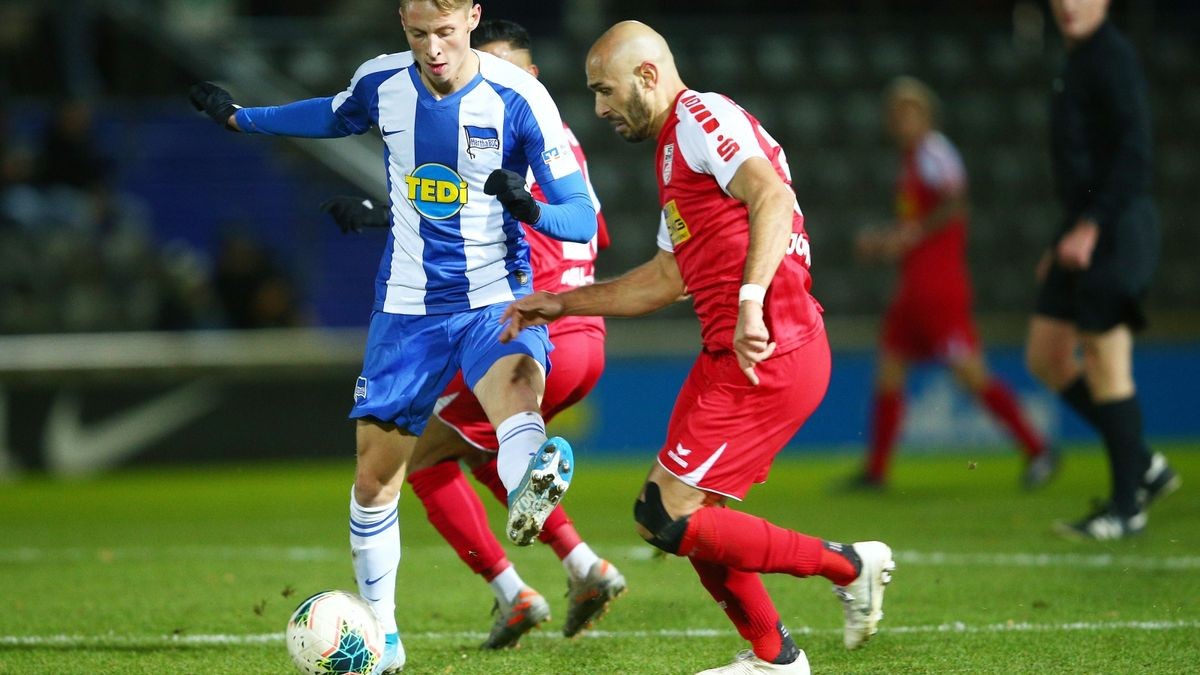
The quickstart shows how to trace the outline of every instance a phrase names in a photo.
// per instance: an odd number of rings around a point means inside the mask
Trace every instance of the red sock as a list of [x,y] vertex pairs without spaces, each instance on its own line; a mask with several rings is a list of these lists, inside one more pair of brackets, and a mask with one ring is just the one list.
[[903,397],[900,391],[885,392],[881,391],[876,393],[874,401],[870,451],[866,469],[867,477],[883,482],[886,478],[889,462],[895,446],[903,415]]
[[490,461],[484,464],[477,466],[472,469],[472,473],[476,480],[489,489],[492,494],[507,508],[507,491],[500,478],[497,470],[496,459],[493,457]]
[[[549,544],[560,560],[564,558],[582,541],[569,518],[561,506],[557,506],[548,517],[538,538],[542,543]],[[496,467],[496,459],[472,469],[472,473],[479,482],[487,487],[502,504],[507,506],[507,492],[500,479]]]
[[702,508],[691,514],[677,554],[750,572],[765,573],[783,573],[799,577],[820,575],[839,585],[847,585],[857,576],[854,565],[846,558],[825,548],[823,540],[777,526],[759,517],[722,507],[711,506]]
[[560,560],[564,559],[582,540],[570,519],[559,504],[548,517],[538,538],[543,543],[549,545]]
[[708,562],[691,557],[690,561],[698,574],[703,585],[733,623],[742,637],[750,642],[756,655],[763,660],[772,661],[779,656],[782,646],[781,636],[777,628],[780,618],[758,574],[733,569],[716,563]]
[[489,581],[510,565],[499,543],[491,532],[483,504],[469,484],[456,461],[447,461],[409,474],[407,480],[426,509],[429,521],[468,566]]
[[982,403],[1022,446],[1027,456],[1034,457],[1041,455],[1045,449],[1045,442],[1025,418],[1014,395],[1008,387],[996,379],[992,379],[979,395]]

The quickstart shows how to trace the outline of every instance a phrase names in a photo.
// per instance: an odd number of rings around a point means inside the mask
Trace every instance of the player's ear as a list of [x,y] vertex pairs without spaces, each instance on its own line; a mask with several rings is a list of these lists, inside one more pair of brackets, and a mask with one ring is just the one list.
[[472,31],[476,29],[481,19],[482,9],[480,4],[473,4],[469,12],[468,31]]
[[659,74],[657,66],[653,62],[645,61],[638,66],[637,73],[638,80],[641,88],[649,90],[655,88],[659,79]]

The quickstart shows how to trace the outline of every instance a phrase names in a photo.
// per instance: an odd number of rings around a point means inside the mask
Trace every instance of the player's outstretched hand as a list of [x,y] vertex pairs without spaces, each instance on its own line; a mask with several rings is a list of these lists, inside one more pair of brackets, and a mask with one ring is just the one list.
[[484,189],[485,194],[494,196],[500,201],[504,208],[518,220],[524,223],[535,224],[540,217],[540,208],[537,202],[526,188],[526,181],[522,176],[512,171],[504,169],[496,169],[489,176],[485,182]]
[[515,301],[508,306],[501,318],[501,323],[506,323],[500,338],[501,343],[508,343],[517,336],[520,331],[527,327],[546,324],[562,316],[565,308],[561,298],[556,294],[544,291],[539,291]]
[[776,348],[776,343],[770,340],[770,336],[762,317],[763,308],[761,304],[752,300],[739,302],[739,313],[735,331],[733,346],[739,365],[751,384],[757,386],[760,381],[755,371],[756,365],[764,361],[772,355]]
[[330,214],[344,234],[351,232],[358,233],[367,228],[387,228],[391,225],[388,221],[387,209],[369,199],[350,196],[337,196],[327,200],[320,205],[321,210]]
[[210,82],[200,82],[192,86],[189,91],[189,99],[194,108],[205,113],[218,124],[230,131],[236,131],[232,117],[241,106],[234,103],[231,95],[224,89]]

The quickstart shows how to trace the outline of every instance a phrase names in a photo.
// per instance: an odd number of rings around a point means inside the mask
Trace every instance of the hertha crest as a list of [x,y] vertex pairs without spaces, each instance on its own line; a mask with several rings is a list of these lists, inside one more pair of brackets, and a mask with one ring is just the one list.
[[662,182],[664,186],[670,183],[672,172],[674,149],[674,143],[665,144],[663,151],[662,178]]

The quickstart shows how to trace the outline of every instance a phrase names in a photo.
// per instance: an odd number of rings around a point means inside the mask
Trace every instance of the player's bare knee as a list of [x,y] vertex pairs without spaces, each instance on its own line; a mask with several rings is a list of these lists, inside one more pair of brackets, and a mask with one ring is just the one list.
[[1066,385],[1074,376],[1077,366],[1074,361],[1073,354],[1055,349],[1049,349],[1043,346],[1030,344],[1026,351],[1025,360],[1028,371],[1036,378],[1044,384],[1053,389],[1059,389]]
[[634,517],[639,526],[638,533],[650,544],[671,554],[677,554],[688,522],[688,515],[673,519],[663,503],[660,486],[653,482],[646,482],[643,498],[636,500],[634,507]]
[[381,480],[374,476],[359,472],[356,476],[354,486],[354,494],[355,500],[360,506],[367,507],[376,506],[389,503],[398,497],[399,487],[392,485],[391,481]]

